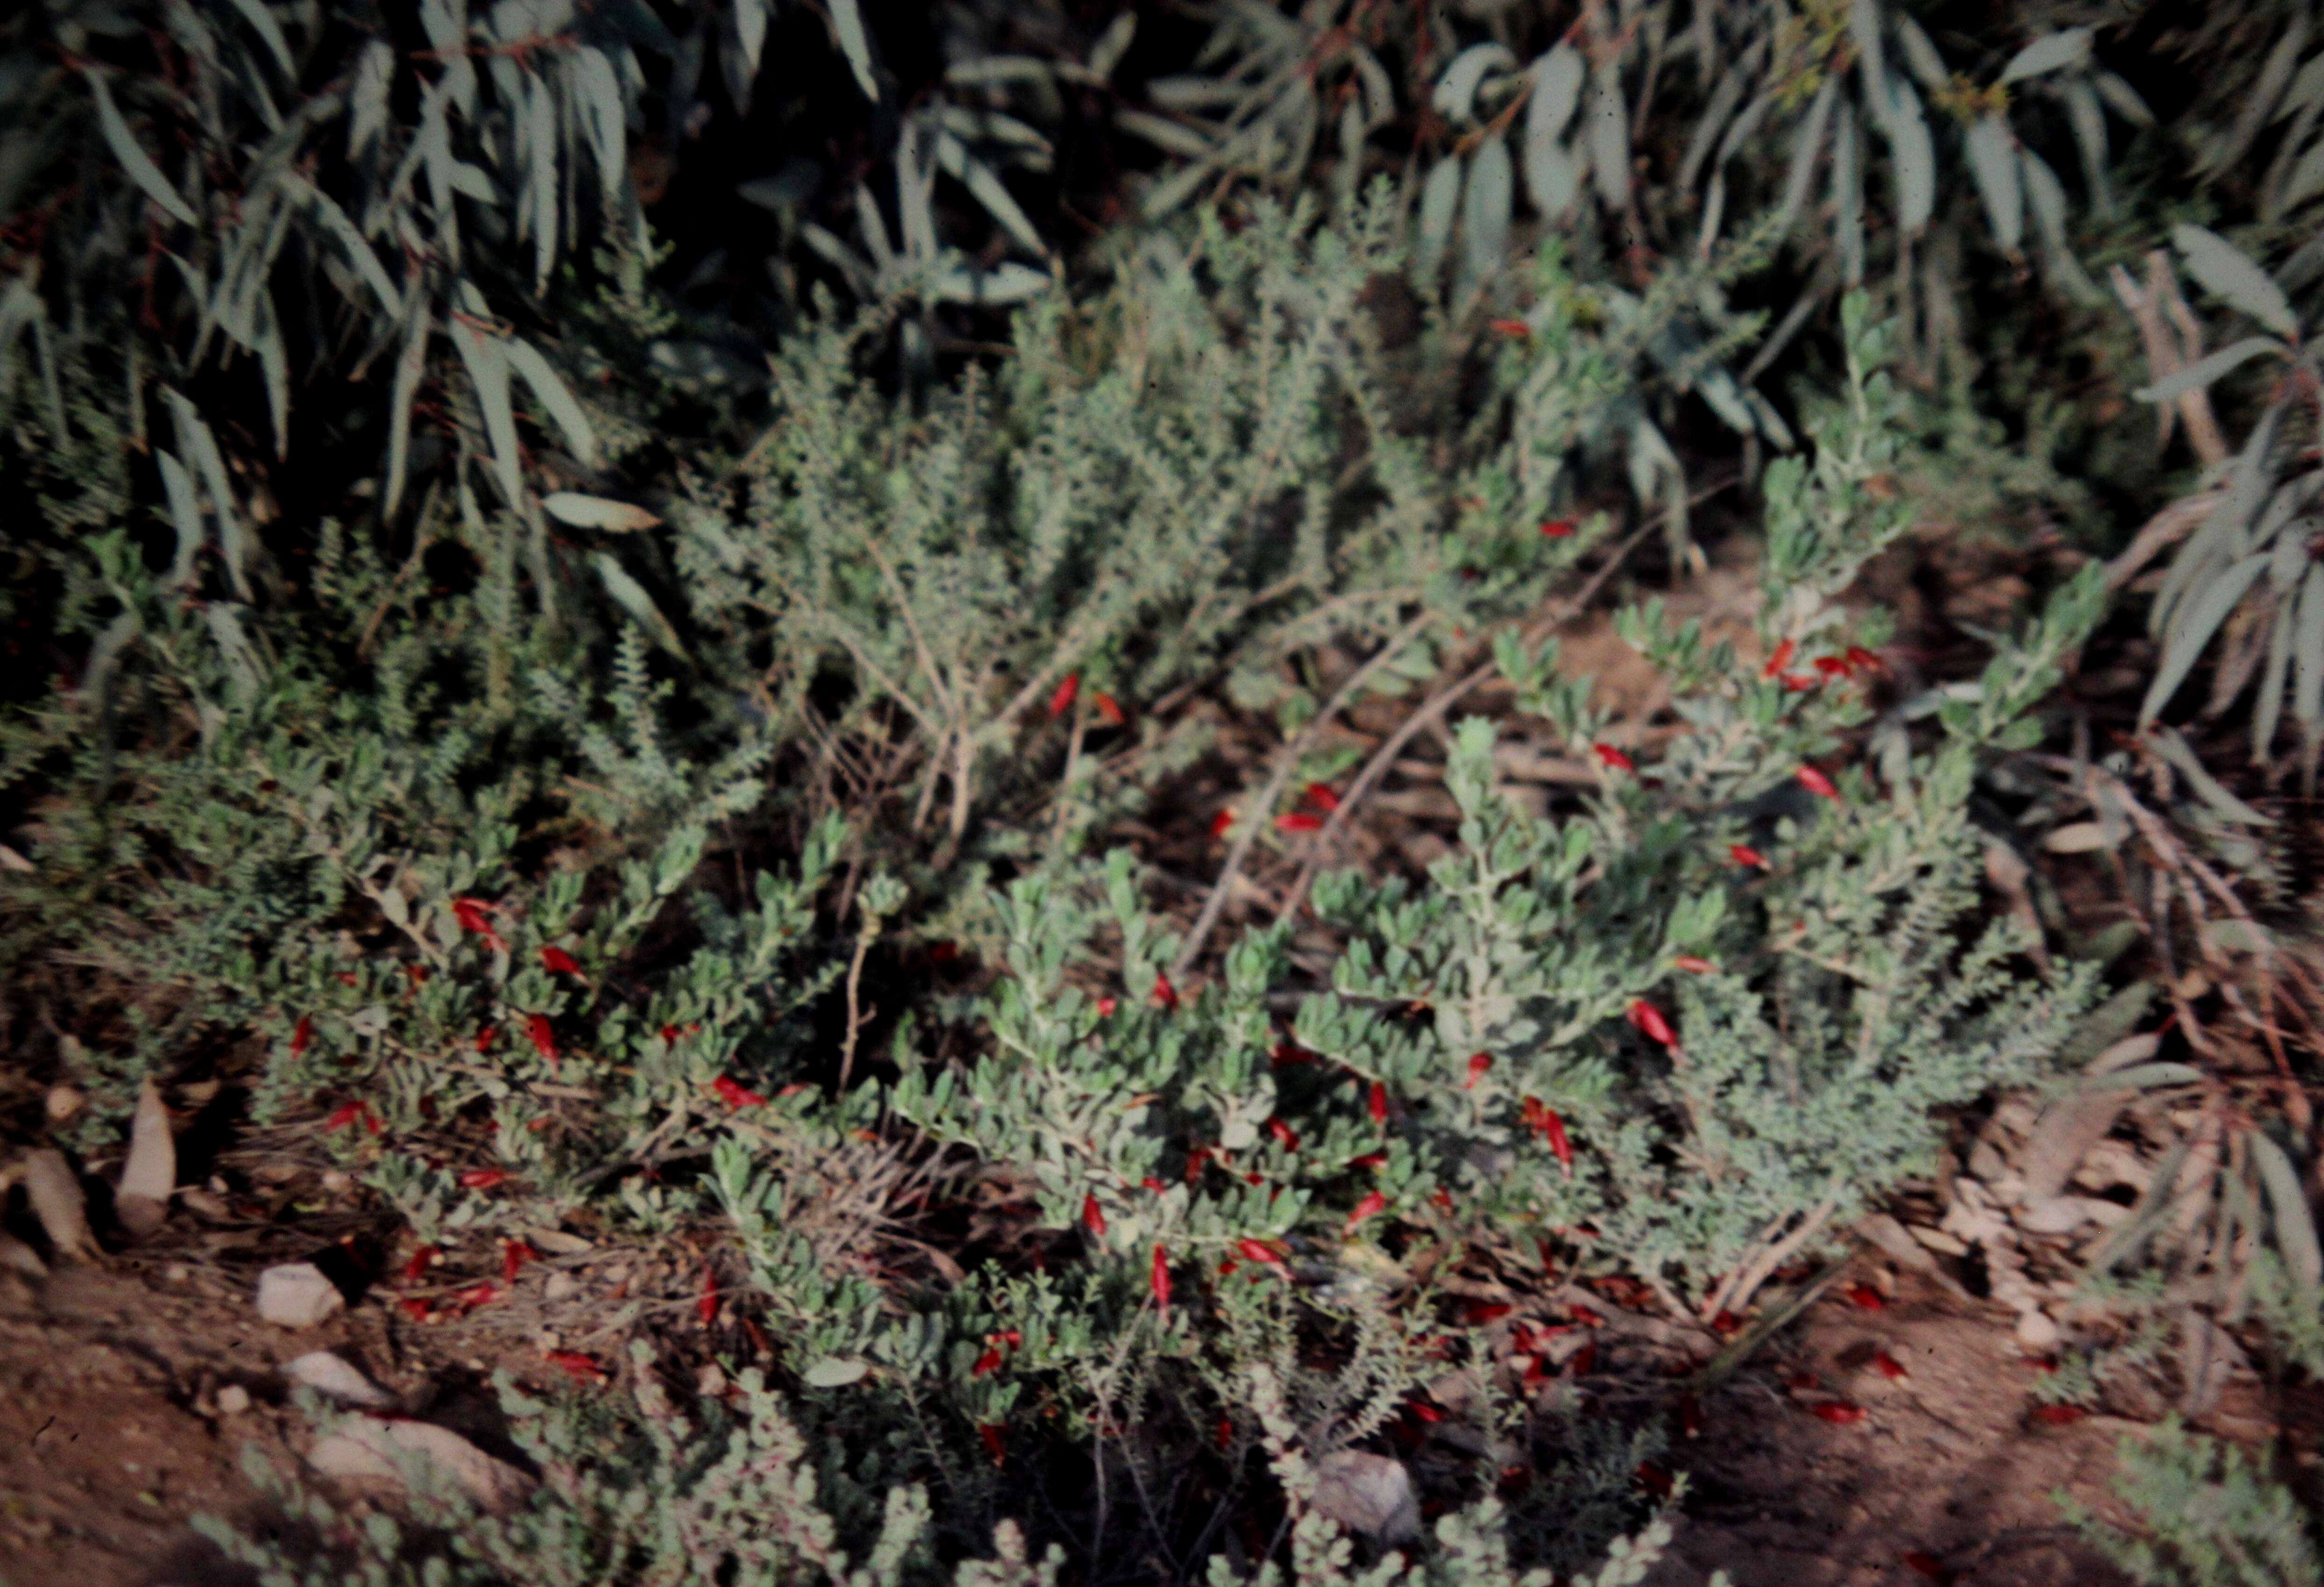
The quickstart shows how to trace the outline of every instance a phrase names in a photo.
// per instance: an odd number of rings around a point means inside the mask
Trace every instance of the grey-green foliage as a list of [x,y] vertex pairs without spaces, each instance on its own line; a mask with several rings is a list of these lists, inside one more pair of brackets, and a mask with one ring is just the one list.
[[[1979,757],[2039,732],[2028,716],[2103,606],[2094,573],[2061,589],[2043,619],[1939,711],[1944,735],[1922,751],[1899,738],[1816,798],[1799,776],[1867,715],[1843,674],[1854,633],[1835,596],[1904,522],[1882,494],[1895,438],[1879,333],[1852,303],[1853,378],[1815,453],[1772,473],[1764,639],[1781,662],[1765,670],[1642,611],[1623,630],[1670,678],[1684,729],[1662,752],[1652,789],[1609,754],[1600,798],[1563,823],[1523,817],[1496,792],[1489,724],[1462,725],[1446,778],[1463,811],[1459,846],[1417,887],[1342,873],[1317,888],[1318,911],[1351,934],[1328,991],[1303,999],[1293,1033],[1321,1080],[1268,1063],[1264,994],[1282,979],[1283,928],[1251,936],[1228,957],[1223,980],[1181,1001],[1153,981],[1174,944],[1144,918],[1123,858],[1108,867],[1124,1005],[1102,1015],[1063,978],[1095,918],[1025,880],[1009,904],[1010,977],[988,1009],[996,1047],[973,1078],[908,1073],[894,1104],[906,1118],[1032,1176],[1047,1217],[1065,1224],[1100,1208],[1112,1259],[1235,1252],[1245,1239],[1329,1238],[1368,1186],[1391,1215],[1428,1220],[1439,1191],[1459,1193],[1462,1216],[1566,1232],[1593,1265],[1648,1275],[1710,1313],[1749,1292],[1776,1265],[1927,1160],[1939,1138],[1929,1111],[2035,1073],[2089,996],[2089,970],[2034,974],[2006,923],[1968,939],[1978,847],[1965,814]],[[1581,682],[1557,677],[1554,657],[1503,645],[1519,701],[1582,755],[1603,731]],[[1676,1027],[1677,1047],[1644,1039],[1651,1010]],[[1765,872],[1737,864],[1728,845],[1746,842],[1766,859]]]
[[513,1436],[541,1475],[537,1490],[511,1514],[489,1515],[424,1462],[412,1465],[412,1512],[404,1521],[379,1512],[354,1524],[294,1472],[281,1471],[252,1444],[244,1464],[254,1483],[292,1524],[256,1536],[213,1516],[197,1517],[196,1528],[278,1587],[321,1587],[358,1581],[369,1587],[608,1587],[616,1582],[653,1582],[673,1587],[782,1587],[825,1580],[839,1587],[883,1587],[948,1580],[956,1587],[1055,1587],[1062,1551],[1030,1558],[1019,1527],[1005,1522],[992,1533],[993,1556],[938,1569],[928,1556],[929,1499],[918,1485],[896,1483],[876,1497],[877,1521],[844,1534],[817,1476],[824,1461],[754,1368],[737,1385],[740,1410],[705,1400],[699,1424],[657,1398],[654,1415],[573,1395],[538,1401],[519,1392],[504,1373],[495,1379]]
[[2138,1530],[2127,1533],[2060,1491],[2056,1500],[2083,1535],[2107,1554],[2140,1587],[2310,1587],[2324,1579],[2324,1555],[2319,1552],[2315,1518],[2288,1487],[2269,1478],[2263,1463],[2231,1444],[2185,1430],[2174,1416],[2151,1429],[2126,1436],[2119,1444],[2113,1490],[2135,1517]]
[[922,411],[896,405],[856,379],[861,322],[818,321],[793,338],[779,359],[776,420],[730,489],[720,482],[680,511],[677,562],[698,622],[733,634],[736,669],[768,656],[758,688],[780,715],[829,666],[853,682],[849,727],[880,719],[909,734],[912,826],[927,821],[943,784],[955,842],[991,782],[1024,788],[1026,764],[992,765],[1069,710],[1069,744],[1102,691],[1134,710],[1219,663],[1254,669],[1334,641],[1381,636],[1420,612],[1437,632],[1523,608],[1582,546],[1534,532],[1575,490],[1570,461],[1631,388],[1628,355],[1674,314],[1678,290],[1640,306],[1622,329],[1605,329],[1604,300],[1544,259],[1527,336],[1498,348],[1465,391],[1463,350],[1430,326],[1411,346],[1385,346],[1378,318],[1399,257],[1391,204],[1380,195],[1346,225],[1317,226],[1311,206],[1262,209],[1237,234],[1211,214],[1185,243],[1157,237],[1120,263],[1112,291],[1080,303],[1052,296],[1022,311],[1007,363],[930,392]]
[[2261,359],[2283,376],[2235,457],[2211,484],[2218,500],[2175,555],[2149,611],[2149,630],[2162,644],[2162,656],[2142,707],[2142,724],[2152,724],[2208,653],[2215,658],[2209,711],[2216,715],[2252,690],[2251,739],[2255,761],[2270,759],[2289,705],[2307,777],[2312,780],[2324,737],[2324,564],[2314,556],[2317,496],[2324,483],[2304,438],[2301,382],[2312,385],[2323,365],[2300,329],[2313,313],[2295,306],[2292,293],[2313,282],[2312,263],[2302,280],[2292,261],[2273,275],[2235,245],[2207,228],[2181,223],[2173,235],[2186,270],[2217,302],[2262,328],[2142,390],[2139,395],[2160,405],[2207,388],[2246,364]]
[[[1194,71],[1150,81],[1152,108],[1118,112],[1115,125],[1178,160],[1143,196],[1147,216],[1166,214],[1229,172],[1283,187],[1318,178],[1351,196],[1384,155],[1378,140],[1424,113],[1417,148],[1402,164],[1402,199],[1416,226],[1415,273],[1432,288],[1448,276],[1458,302],[1495,286],[1545,234],[1580,231],[1584,274],[1613,270],[1617,251],[1647,245],[1706,260],[1725,233],[1804,235],[1794,304],[1775,338],[1739,379],[1701,344],[1716,339],[1729,309],[1717,291],[1703,294],[1696,324],[1674,328],[1692,366],[1662,356],[1670,390],[1697,392],[1734,431],[1788,447],[1790,428],[1753,381],[1816,306],[1891,267],[1899,307],[1923,298],[1950,301],[1967,287],[1924,243],[1931,227],[1960,227],[1963,205],[1940,201],[1974,189],[1989,239],[2014,259],[2032,229],[2051,281],[2083,305],[2103,300],[2076,255],[2067,185],[2036,149],[2070,137],[2089,209],[2114,213],[2110,121],[2148,125],[2153,118],[2128,83],[2098,61],[2091,27],[2023,19],[2028,32],[1971,78],[1903,7],[1871,0],[1792,5],[1669,0],[1582,13],[1576,23],[1517,7],[1480,14],[1433,4],[1392,23],[1351,0],[1284,14],[1268,6],[1222,8]],[[1641,142],[1685,150],[1673,170],[1661,152],[1640,165]],[[1637,449],[1652,457],[1659,432],[1637,437]]]

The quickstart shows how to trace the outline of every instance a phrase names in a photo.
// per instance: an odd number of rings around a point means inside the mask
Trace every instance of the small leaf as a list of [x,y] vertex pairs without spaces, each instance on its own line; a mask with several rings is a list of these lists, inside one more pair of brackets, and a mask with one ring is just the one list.
[[350,161],[359,160],[389,125],[390,100],[395,61],[394,48],[384,41],[375,40],[365,45],[357,61],[354,86],[351,91],[348,153]]
[[451,337],[464,362],[484,417],[498,479],[505,501],[512,509],[523,502],[524,491],[519,445],[510,395],[510,365],[502,342],[463,317],[454,317],[449,325]]
[[593,428],[585,411],[543,355],[521,338],[510,337],[503,344],[509,364],[531,388],[564,433],[574,456],[585,465],[594,466],[598,458],[598,448]]
[[1455,152],[1441,158],[1428,174],[1422,191],[1414,261],[1415,272],[1424,283],[1433,283],[1449,248],[1462,183],[1462,159]]
[[937,272],[932,279],[931,291],[941,300],[990,306],[1000,306],[1024,301],[1053,287],[1052,276],[1016,261],[1004,261],[989,271],[954,263]]
[[2162,381],[2136,389],[2133,394],[2139,400],[2157,404],[2172,401],[2185,393],[2206,386],[2252,358],[2269,352],[2288,353],[2283,344],[2270,337],[2246,337],[2209,355]]
[[591,562],[608,593],[663,649],[682,660],[687,658],[673,627],[650,595],[610,553],[601,550],[592,554]]
[[2270,560],[2264,553],[2244,558],[2208,583],[2189,601],[2166,636],[2163,659],[2140,710],[2141,725],[2152,722],[2190,672],[2217,631]]
[[1972,125],[1966,138],[1972,171],[1996,239],[2005,252],[2017,253],[2023,241],[2024,210],[2019,164],[2014,134],[2003,115],[1988,112]]
[[546,496],[541,503],[549,515],[573,527],[625,533],[635,532],[659,526],[663,521],[652,512],[632,504],[577,493],[558,492]]
[[1477,94],[1489,71],[1515,69],[1517,59],[1506,46],[1497,42],[1484,42],[1470,46],[1456,56],[1436,85],[1432,97],[1432,106],[1437,114],[1455,123],[1474,121]]
[[2172,236],[2191,273],[2205,288],[2289,340],[2297,335],[2297,323],[2289,301],[2281,288],[2245,254],[2214,233],[2201,226],[2182,223],[2173,227]]
[[411,411],[424,365],[431,318],[423,307],[407,322],[405,345],[395,367],[389,418],[391,423],[383,515],[391,519],[398,509],[406,481]]
[[2311,1296],[2324,1282],[2324,1253],[2297,1169],[2281,1147],[2264,1129],[2254,1128],[2247,1133],[2252,1158],[2267,1195],[2273,1219],[2277,1244],[2296,1282]]
[[870,1371],[872,1363],[861,1358],[825,1357],[812,1362],[801,1373],[801,1382],[808,1387],[825,1389],[847,1387],[862,1379]]
[[880,96],[872,61],[869,40],[856,0],[827,0],[832,23],[840,46],[865,97],[877,103]]
[[969,188],[980,203],[1019,245],[1036,254],[1047,254],[1047,246],[1041,235],[995,173],[948,132],[939,132],[936,141],[936,153],[944,169]]
[[186,225],[198,225],[198,217],[134,138],[115,106],[102,78],[91,69],[84,65],[82,71],[93,91],[102,135],[133,181],[171,217]]
[[1465,185],[1462,226],[1463,293],[1474,290],[1501,264],[1508,246],[1515,181],[1514,173],[1504,137],[1497,135],[1486,139],[1473,152]]
[[2088,27],[2075,27],[2051,33],[2023,47],[2006,66],[1998,80],[2004,86],[2058,70],[2086,64],[2091,57],[2092,30]]
[[1109,78],[1129,50],[1136,33],[1137,17],[1135,11],[1124,10],[1118,15],[1092,48],[1086,63],[1090,71],[1100,78]]

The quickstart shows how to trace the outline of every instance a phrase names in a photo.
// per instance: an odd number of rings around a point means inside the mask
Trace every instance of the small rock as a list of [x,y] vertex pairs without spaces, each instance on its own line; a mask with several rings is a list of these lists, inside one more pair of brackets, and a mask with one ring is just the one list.
[[1342,1450],[1324,1455],[1316,1462],[1317,1482],[1314,1501],[1316,1510],[1342,1526],[1388,1542],[1400,1542],[1419,1536],[1419,1508],[1406,1468],[1397,1460],[1364,1451]]
[[315,1326],[345,1308],[345,1296],[321,1270],[310,1263],[291,1263],[268,1268],[260,1275],[256,1306],[263,1321],[288,1328],[300,1329]]
[[216,1404],[220,1416],[238,1416],[249,1410],[252,1401],[248,1391],[239,1384],[229,1383],[220,1388],[216,1393]]
[[387,1408],[394,1403],[392,1396],[374,1383],[358,1370],[334,1352],[320,1351],[306,1353],[283,1365],[282,1371],[292,1382],[305,1385],[342,1404],[366,1408]]
[[2006,1161],[1989,1140],[1980,1139],[1972,1147],[1967,1162],[1970,1176],[1989,1185],[2000,1178],[2007,1172]]
[[1900,1266],[1924,1272],[1934,1272],[1934,1260],[1914,1241],[1921,1231],[1908,1229],[1889,1213],[1877,1213],[1867,1217],[1858,1226],[1858,1232]]
[[2020,1343],[2031,1350],[2046,1350],[2056,1343],[2060,1336],[2059,1325],[2044,1313],[2039,1310],[2027,1310],[2019,1316],[2015,1329],[2015,1335]]
[[334,1168],[324,1171],[320,1181],[322,1191],[331,1195],[342,1195],[353,1187],[353,1177],[344,1170]]
[[2080,1197],[2052,1195],[2029,1202],[2022,1210],[2017,1219],[2020,1227],[2029,1232],[2038,1234],[2065,1234],[2080,1226],[2087,1219]]
[[522,1472],[489,1455],[448,1428],[412,1420],[385,1421],[355,1415],[315,1444],[306,1458],[314,1470],[330,1477],[405,1482],[405,1464],[417,1462],[430,1468],[463,1490],[489,1513],[503,1514],[523,1503],[534,1486],[533,1480]]
[[181,1283],[186,1281],[189,1276],[189,1269],[186,1265],[180,1263],[171,1263],[164,1269],[163,1276],[165,1281],[172,1283]]
[[560,1302],[570,1298],[579,1291],[578,1281],[569,1273],[558,1271],[549,1274],[544,1286],[544,1297],[550,1302]]
[[84,1095],[73,1086],[59,1084],[48,1092],[45,1101],[45,1111],[51,1122],[61,1122],[71,1118],[84,1104]]
[[727,1388],[727,1379],[718,1362],[711,1361],[704,1364],[698,1370],[696,1383],[698,1392],[704,1397],[713,1398],[723,1397]]

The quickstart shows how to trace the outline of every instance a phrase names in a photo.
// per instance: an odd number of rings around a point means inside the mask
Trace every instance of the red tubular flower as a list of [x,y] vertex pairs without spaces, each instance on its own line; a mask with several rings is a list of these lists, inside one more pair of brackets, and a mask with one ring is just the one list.
[[1156,1301],[1159,1314],[1167,1320],[1171,1293],[1171,1284],[1167,1252],[1164,1246],[1157,1243],[1152,1251],[1149,1278],[1149,1287]]
[[1388,1154],[1376,1151],[1361,1155],[1350,1160],[1349,1167],[1377,1170],[1385,1167],[1388,1161]]
[[1879,1291],[1868,1285],[1858,1283],[1850,1287],[1846,1292],[1847,1298],[1858,1309],[1875,1312],[1886,1310],[1886,1301]]
[[1795,642],[1788,638],[1781,641],[1766,660],[1762,672],[1763,678],[1772,679],[1785,670],[1796,650]]
[[1323,817],[1306,811],[1294,811],[1280,815],[1275,819],[1278,830],[1287,833],[1311,832],[1320,830],[1324,824]]
[[1386,1210],[1387,1199],[1382,1192],[1374,1190],[1360,1199],[1352,1211],[1344,1226],[1343,1233],[1351,1234],[1360,1224]]
[[1167,1010],[1176,1010],[1179,1004],[1179,995],[1166,972],[1157,971],[1152,992],[1153,1000],[1157,1005]]
[[1288,1152],[1296,1153],[1299,1149],[1299,1137],[1279,1116],[1267,1120],[1266,1128],[1269,1135]]
[[1842,1401],[1821,1401],[1809,1407],[1812,1415],[1836,1426],[1849,1426],[1863,1422],[1867,1414],[1862,1407]]
[[1501,336],[1513,338],[1524,338],[1531,336],[1531,328],[1524,319],[1497,318],[1489,322],[1490,329]]
[[524,1263],[536,1259],[539,1253],[525,1241],[521,1240],[503,1240],[504,1281],[513,1282]]
[[1819,679],[1813,675],[1787,673],[1782,678],[1784,688],[1789,692],[1805,692],[1818,687]]
[[1222,1414],[1217,1419],[1214,1430],[1214,1437],[1218,1449],[1222,1452],[1228,1451],[1231,1445],[1234,1431],[1232,1420]]
[[1539,532],[1545,538],[1556,539],[1570,538],[1576,532],[1577,523],[1569,518],[1544,521],[1539,527]]
[[1877,672],[1884,669],[1884,663],[1877,653],[1858,646],[1849,646],[1845,654],[1845,662],[1849,669]]
[[486,917],[496,910],[496,906],[473,897],[460,896],[452,900],[452,908],[458,924],[467,932],[483,937],[493,948],[505,950],[506,945]]
[[496,1168],[482,1168],[465,1171],[457,1177],[461,1187],[477,1190],[492,1189],[505,1182],[510,1176],[506,1170]]
[[311,1040],[312,1029],[311,1015],[302,1014],[296,1022],[290,1042],[290,1053],[294,1056],[303,1055],[308,1049]]
[[435,1314],[429,1304],[425,1300],[414,1297],[405,1297],[399,1302],[401,1307],[414,1322],[426,1323],[433,1320]]
[[2047,1425],[2057,1426],[2070,1425],[2083,1420],[2088,1413],[2080,1407],[2065,1404],[2049,1404],[2037,1407],[2033,1413],[2034,1419]]
[[1634,761],[1624,752],[1608,743],[1600,743],[1593,745],[1593,751],[1602,765],[1608,769],[1628,772],[1635,770]]
[[1717,973],[1718,966],[1711,962],[1694,955],[1680,955],[1674,960],[1675,967],[1689,973],[1704,974]]
[[497,1027],[487,1025],[479,1029],[474,1043],[475,1050],[479,1053],[488,1052],[493,1045],[497,1036]]
[[1629,1021],[1650,1039],[1665,1047],[1675,1049],[1679,1044],[1674,1032],[1662,1011],[1644,1000],[1636,1000],[1627,1011]]
[[730,1077],[722,1074],[712,1082],[712,1089],[733,1111],[748,1106],[764,1105],[767,1100],[764,1096],[742,1086]]
[[535,1049],[554,1068],[558,1066],[558,1054],[553,1027],[546,1014],[535,1013],[528,1017],[527,1034]]
[[1875,1353],[1873,1364],[1883,1375],[1893,1379],[1900,1379],[1908,1377],[1907,1370],[1888,1352],[1884,1350]]
[[1120,706],[1111,695],[1099,691],[1093,696],[1093,704],[1099,715],[1107,724],[1117,727],[1125,724],[1125,715]]
[[706,1267],[703,1290],[697,1299],[696,1307],[697,1317],[703,1326],[709,1327],[715,1323],[719,1309],[720,1296],[715,1269]]
[[1223,837],[1231,828],[1236,818],[1235,812],[1230,807],[1222,807],[1213,817],[1210,830],[1213,839]]
[[1005,1463],[1007,1450],[1005,1429],[1001,1426],[994,1424],[980,1424],[978,1433],[994,1465],[998,1467]]
[[1102,1238],[1106,1234],[1108,1226],[1101,1206],[1093,1194],[1085,1194],[1082,1210],[1082,1222],[1092,1235]]
[[1819,797],[1837,801],[1840,796],[1836,787],[1826,774],[1813,766],[1802,766],[1796,773],[1798,781],[1812,793]]
[[500,1297],[501,1291],[490,1282],[484,1282],[458,1292],[450,1298],[450,1303],[464,1312],[493,1302]]
[[977,1360],[972,1369],[972,1379],[982,1378],[997,1369],[1001,1365],[1002,1356],[999,1348],[987,1348]]
[[1827,656],[1818,658],[1814,664],[1818,673],[1827,679],[1837,679],[1847,677],[1850,669],[1844,658]]
[[1729,856],[1737,864],[1750,868],[1766,869],[1768,865],[1766,859],[1757,851],[1743,844],[1731,844],[1729,848]]
[[1467,1065],[1467,1077],[1463,1089],[1473,1089],[1483,1075],[1490,1069],[1492,1061],[1489,1054],[1480,1052],[1471,1056]]
[[1554,1111],[1545,1106],[1542,1111],[1541,1132],[1567,1178],[1572,1178],[1572,1150],[1561,1116]]
[[1449,1213],[1453,1209],[1454,1204],[1449,1189],[1440,1186],[1430,1197],[1431,1204],[1439,1209]]
[[1159,1179],[1151,1176],[1142,1178],[1140,1182],[1143,1188],[1156,1195],[1167,1194],[1167,1186]]
[[401,1271],[401,1280],[405,1283],[417,1282],[439,1256],[438,1248],[431,1244],[420,1246],[408,1259]]
[[1383,1082],[1374,1081],[1370,1085],[1368,1097],[1368,1110],[1370,1120],[1376,1127],[1385,1127],[1388,1121],[1388,1094]]
[[1302,1066],[1315,1061],[1317,1055],[1305,1049],[1287,1038],[1278,1039],[1271,1053],[1271,1066],[1279,1069]]
[[1079,685],[1078,672],[1067,674],[1056,687],[1048,703],[1048,713],[1054,717],[1060,716],[1071,707],[1077,695]]
[[1319,782],[1310,782],[1305,789],[1303,797],[1306,803],[1327,815],[1336,811],[1340,805],[1340,797],[1329,786]]
[[595,1358],[584,1353],[564,1351],[545,1352],[545,1361],[584,1383],[602,1381],[606,1375]]
[[582,973],[578,964],[564,949],[554,946],[546,946],[540,951],[543,969],[554,973],[565,973],[580,977]]
[[1285,1265],[1282,1256],[1266,1243],[1255,1238],[1245,1237],[1237,1241],[1236,1250],[1241,1258],[1253,1263],[1280,1268]]
[[1641,1462],[1634,1471],[1634,1478],[1642,1490],[1649,1497],[1658,1501],[1669,1499],[1674,1490],[1674,1479],[1670,1474],[1651,1462]]
[[1110,996],[1104,996],[1098,999],[1096,1004],[1096,1011],[1102,1019],[1111,1017],[1115,1011],[1118,1006],[1117,1000]]

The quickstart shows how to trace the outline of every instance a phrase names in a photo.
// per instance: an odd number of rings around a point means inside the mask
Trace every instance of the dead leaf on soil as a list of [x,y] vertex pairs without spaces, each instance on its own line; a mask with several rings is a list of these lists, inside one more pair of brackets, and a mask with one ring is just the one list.
[[122,1224],[134,1238],[142,1239],[157,1230],[167,1218],[169,1198],[176,1179],[176,1157],[169,1114],[154,1083],[149,1075],[141,1084],[138,1105],[133,1123],[130,1149],[116,1183],[115,1210]]
[[102,1257],[87,1221],[85,1194],[62,1153],[49,1148],[27,1153],[22,1163],[22,1174],[31,1204],[58,1258],[67,1261],[97,1261]]

